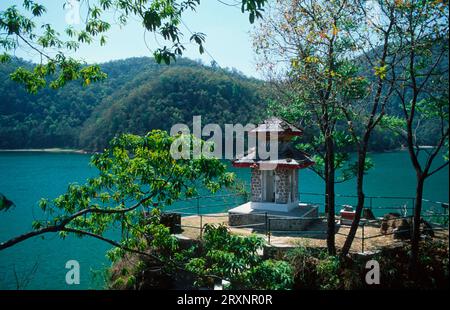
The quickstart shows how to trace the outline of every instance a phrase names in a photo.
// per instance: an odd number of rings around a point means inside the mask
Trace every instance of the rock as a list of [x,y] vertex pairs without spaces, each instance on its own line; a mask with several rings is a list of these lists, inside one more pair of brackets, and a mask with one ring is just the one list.
[[389,219],[400,218],[401,216],[401,214],[399,213],[394,212],[390,212],[390,213],[385,214],[383,218],[385,219]]
[[395,232],[393,231],[398,231],[397,237],[395,238],[403,239],[401,238],[406,238],[406,234],[405,230],[410,230],[411,228],[411,218],[402,218],[402,216],[398,213],[389,213],[384,215],[381,223],[380,232],[382,234],[391,234]]
[[421,219],[420,227],[421,235],[427,236],[432,238],[435,236],[434,231],[431,225],[427,221],[422,218]]
[[370,220],[372,220],[376,219],[371,209],[367,208],[364,208],[363,211],[363,218]]
[[173,234],[177,234],[181,233],[181,215],[177,213],[165,213],[165,212],[161,214],[160,223],[164,225],[170,229],[170,233]]
[[397,220],[395,221],[400,221],[400,223],[397,227],[393,229],[393,238],[396,239],[405,240],[410,238],[411,236],[411,226],[409,222],[405,219],[400,219],[402,220]]
[[[403,240],[411,238],[413,226],[411,217],[406,218],[397,213],[389,213],[384,215],[381,223],[380,232],[382,234],[393,234],[393,239],[399,239]],[[431,225],[421,217],[420,226],[420,231],[422,236],[434,237],[434,232]]]
[[[401,224],[401,220],[400,218],[401,216],[400,214],[396,213],[389,213],[384,215],[382,220],[381,222],[380,233],[383,234],[389,234],[393,232],[393,229],[397,228],[397,226]],[[400,219],[400,220],[400,222],[396,223],[399,219]]]

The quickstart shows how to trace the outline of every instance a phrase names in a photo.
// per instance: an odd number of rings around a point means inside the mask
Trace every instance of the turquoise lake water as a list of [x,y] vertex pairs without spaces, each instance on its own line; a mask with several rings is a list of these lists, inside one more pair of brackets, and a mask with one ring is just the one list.
[[[98,274],[110,265],[104,254],[111,247],[100,241],[88,238],[80,239],[72,237],[62,240],[56,235],[49,234],[43,239],[39,238],[31,239],[0,252],[0,289],[16,289],[16,283],[22,284],[28,282],[27,289],[101,289],[103,284]],[[96,174],[95,169],[88,166],[90,156],[81,154],[43,153],[35,152],[0,152],[0,192],[16,203],[15,209],[0,213],[0,240],[4,241],[19,234],[29,231],[33,220],[42,218],[36,202],[42,197],[53,198],[65,191],[69,183],[74,182],[82,183],[87,178]],[[415,188],[415,175],[406,152],[371,154],[375,166],[366,176],[365,191],[368,196],[414,196]],[[449,172],[447,167],[427,180],[424,198],[431,200],[449,202]],[[323,182],[311,170],[301,170],[299,178],[299,191],[305,193],[323,193]],[[65,281],[66,272],[65,265],[67,260],[78,260],[81,268],[81,285],[68,286]],[[375,199],[374,204],[384,207],[410,203],[409,199],[404,198],[398,200],[386,199]],[[354,180],[337,186],[336,193],[350,195],[355,193]],[[229,168],[237,173],[239,178],[248,184],[250,178],[248,169],[237,169]],[[322,197],[303,194],[300,199],[304,201],[322,202]],[[215,212],[222,211],[224,207],[218,202],[217,207],[204,211]],[[352,198],[338,198],[338,203],[352,203]],[[35,265],[37,270],[30,274]],[[15,281],[15,273],[19,280]],[[177,207],[184,206],[178,203]]]

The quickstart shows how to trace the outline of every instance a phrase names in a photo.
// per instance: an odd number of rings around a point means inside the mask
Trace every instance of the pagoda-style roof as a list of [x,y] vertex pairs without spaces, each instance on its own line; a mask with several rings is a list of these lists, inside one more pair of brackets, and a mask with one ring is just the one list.
[[277,165],[277,167],[282,167],[296,169],[300,169],[309,167],[315,163],[309,156],[309,155],[295,148],[291,143],[287,142],[280,142],[278,146],[278,155],[277,159],[261,159],[258,154],[256,148],[252,148],[243,156],[233,161],[233,166],[238,167],[258,167],[262,164],[270,164]]
[[250,134],[257,134],[264,133],[268,134],[272,133],[276,133],[280,136],[299,136],[303,134],[303,131],[299,128],[279,118],[275,117],[271,117],[254,129],[250,131]]

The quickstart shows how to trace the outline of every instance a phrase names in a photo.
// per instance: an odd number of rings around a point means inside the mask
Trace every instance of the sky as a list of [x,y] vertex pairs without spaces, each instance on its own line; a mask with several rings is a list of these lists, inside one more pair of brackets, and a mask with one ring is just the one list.
[[[196,12],[188,12],[183,18],[183,22],[192,32],[201,32],[206,34],[205,48],[208,53],[200,55],[196,44],[185,44],[186,49],[183,56],[196,60],[200,59],[208,65],[213,59],[222,67],[235,68],[248,76],[260,77],[256,70],[255,55],[253,51],[250,32],[254,26],[249,23],[247,14],[241,13],[240,6],[228,6],[217,0],[201,0]],[[148,32],[144,41],[144,28],[138,20],[130,20],[129,24],[122,28],[114,24],[107,34],[107,43],[104,47],[97,43],[89,45],[83,45],[72,56],[90,63],[99,63],[112,60],[143,56],[152,56],[152,51],[159,47],[153,34]],[[63,32],[68,25],[67,20],[68,10],[63,8],[64,0],[34,0],[46,6],[47,12],[38,22],[50,23],[57,31]],[[23,0],[0,0],[0,11],[12,5],[22,6]],[[36,56],[28,51],[17,51],[16,56],[31,60],[37,61]],[[181,27],[185,41],[189,41],[190,33],[183,24]],[[224,2],[235,3],[235,0],[221,0]],[[108,22],[112,23],[113,19],[111,14]]]

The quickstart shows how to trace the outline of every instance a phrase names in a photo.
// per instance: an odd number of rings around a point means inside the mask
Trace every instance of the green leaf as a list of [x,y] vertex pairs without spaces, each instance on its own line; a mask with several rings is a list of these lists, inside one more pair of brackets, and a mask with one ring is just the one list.
[[146,29],[150,31],[157,31],[155,30],[161,26],[161,24],[162,24],[160,15],[155,10],[151,9],[144,13],[143,23]]
[[36,16],[40,16],[44,13],[46,12],[46,8],[42,5],[35,3],[34,3],[31,10],[33,15]]
[[1,54],[0,55],[0,63],[7,63],[11,61],[11,56],[9,54],[5,53]]
[[11,208],[15,206],[15,205],[11,200],[7,199],[4,195],[0,193],[0,211],[7,211]]
[[106,37],[105,36],[101,36],[100,41],[100,45],[103,46],[106,44]]
[[249,21],[252,25],[254,23],[255,19],[255,13],[251,12],[249,15]]
[[388,66],[386,65],[378,67],[374,67],[375,75],[381,79],[385,79],[386,78]]

